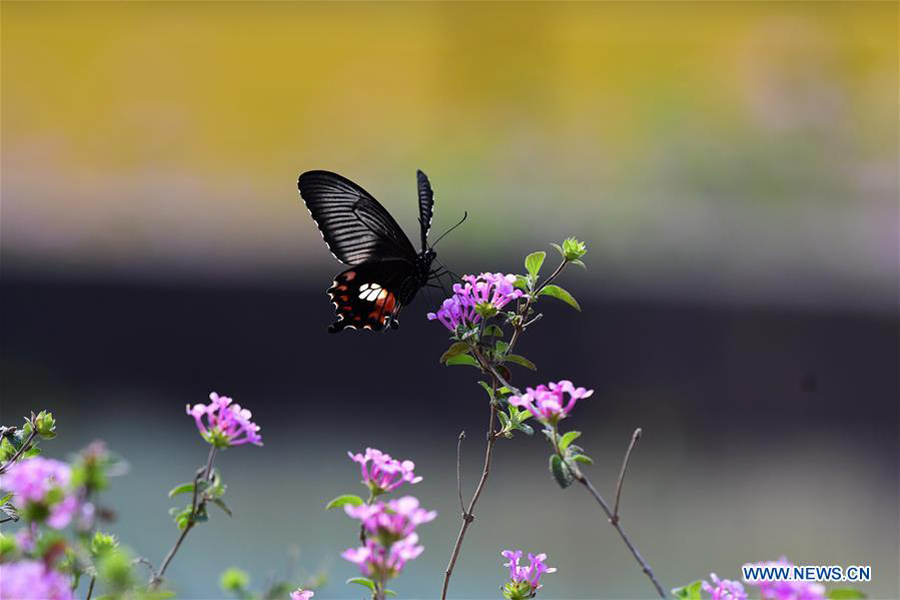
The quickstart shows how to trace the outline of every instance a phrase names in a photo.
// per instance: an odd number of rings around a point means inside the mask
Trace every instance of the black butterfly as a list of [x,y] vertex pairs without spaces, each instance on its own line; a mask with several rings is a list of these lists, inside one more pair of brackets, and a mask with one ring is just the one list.
[[346,328],[361,328],[379,331],[389,326],[395,330],[399,325],[397,317],[402,307],[410,303],[420,289],[440,273],[430,268],[437,254],[426,242],[433,215],[433,192],[427,177],[421,170],[417,171],[421,249],[418,253],[395,220],[375,198],[355,183],[335,173],[317,170],[301,174],[298,181],[299,191],[328,248],[337,259],[351,267],[338,275],[327,291],[336,309],[336,320],[329,328],[329,332],[339,332]]

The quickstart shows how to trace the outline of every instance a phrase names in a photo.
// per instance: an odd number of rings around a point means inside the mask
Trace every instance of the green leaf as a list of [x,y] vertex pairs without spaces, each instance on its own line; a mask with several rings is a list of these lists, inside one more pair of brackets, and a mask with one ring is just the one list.
[[484,331],[484,337],[503,337],[504,334],[502,328],[495,324],[493,324],[486,327]]
[[194,522],[205,522],[209,520],[209,516],[207,511],[204,505],[200,505],[194,517]]
[[586,264],[582,261],[578,259],[573,260],[569,261],[571,264],[576,265],[582,268],[583,269],[587,270]]
[[398,594],[394,591],[389,589],[385,589],[384,592],[386,595],[391,596],[395,596]]
[[826,592],[825,597],[829,600],[854,600],[867,598],[867,596],[862,592],[853,588],[835,588]]
[[525,266],[530,276],[534,279],[536,279],[546,256],[546,252],[542,251],[534,252],[528,255],[525,260]]
[[367,588],[368,589],[373,592],[377,589],[374,581],[368,578],[362,577],[353,577],[346,580],[346,584],[357,584]]
[[480,380],[478,382],[485,390],[489,396],[491,400],[494,400],[494,395],[492,387],[484,381]]
[[440,359],[440,363],[445,363],[451,358],[468,352],[470,348],[469,344],[465,342],[456,342],[450,346],[448,350],[444,352]]
[[175,497],[177,495],[185,493],[193,493],[194,489],[194,483],[185,483],[177,486],[171,489],[168,493],[168,497],[171,498]]
[[534,430],[530,425],[523,423],[519,422],[517,425],[517,429],[521,431],[527,435],[533,435],[534,431]]
[[576,439],[581,436],[581,432],[577,431],[569,431],[562,435],[559,442],[559,446],[560,450],[564,450]]
[[513,354],[505,355],[505,360],[519,365],[532,370],[536,370],[536,365],[532,362],[526,358],[520,355]]
[[461,354],[456,356],[452,357],[445,361],[445,365],[449,366],[459,365],[472,366],[480,369],[480,366],[476,359],[471,356],[467,354]]
[[586,455],[578,454],[572,456],[572,460],[576,462],[591,465],[595,464],[594,463],[593,459]]
[[528,279],[520,275],[516,275],[516,279],[513,285],[516,289],[527,290],[529,289]]
[[337,497],[326,504],[326,510],[337,508],[341,508],[346,505],[357,506],[363,505],[364,501],[359,496],[351,494],[346,494]]
[[550,472],[559,486],[564,489],[568,487],[573,483],[574,479],[572,471],[558,455],[555,454],[551,456],[549,465],[550,467]]
[[502,340],[497,340],[495,347],[495,353],[497,356],[501,356],[505,354],[509,348],[509,344]]
[[[41,449],[37,447],[32,447],[21,455],[23,459],[31,458],[37,456],[41,454]],[[46,437],[43,439],[51,439]]]
[[672,593],[676,599],[683,600],[702,600],[701,593],[702,585],[702,581],[699,580],[680,588],[676,588],[672,590]]
[[555,243],[550,243],[551,246],[559,252],[560,256],[564,258],[565,257],[565,253],[562,247],[559,245]]
[[234,516],[231,511],[227,505],[219,498],[214,498],[210,501],[221,509],[230,517]]
[[581,311],[580,305],[571,294],[562,288],[556,285],[546,285],[539,293],[540,296],[547,295],[565,302],[577,310]]
[[6,504],[12,497],[13,495],[11,492],[4,495],[0,499],[0,505]]

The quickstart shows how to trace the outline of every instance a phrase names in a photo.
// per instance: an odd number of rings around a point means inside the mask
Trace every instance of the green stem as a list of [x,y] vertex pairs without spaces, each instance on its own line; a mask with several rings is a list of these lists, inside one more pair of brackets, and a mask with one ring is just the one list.
[[202,478],[210,482],[215,457],[217,453],[217,448],[213,444],[209,453],[207,462],[205,466],[197,471],[194,480],[194,487],[191,508],[191,512],[187,523],[173,546],[167,554],[162,563],[159,572],[151,576],[148,586],[151,591],[157,589],[162,582],[164,573],[180,548],[189,531],[196,525],[196,517],[199,512],[205,505],[207,501],[205,496],[201,497],[199,493],[199,483]]

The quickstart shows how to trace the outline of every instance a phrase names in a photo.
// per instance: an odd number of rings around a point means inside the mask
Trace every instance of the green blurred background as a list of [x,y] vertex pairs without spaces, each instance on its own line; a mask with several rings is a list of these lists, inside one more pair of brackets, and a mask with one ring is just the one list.
[[[2,335],[2,422],[10,425],[29,409],[47,407],[60,416],[62,435],[44,448],[59,457],[101,436],[132,465],[106,497],[121,513],[113,530],[156,563],[175,538],[164,490],[189,477],[206,455],[181,407],[216,389],[255,410],[267,446],[229,451],[221,458],[235,515],[194,531],[169,572],[184,598],[218,598],[217,574],[232,564],[253,571],[256,585],[286,568],[289,546],[300,546],[303,568],[329,563],[332,580],[315,598],[357,598],[342,582],[354,570],[337,556],[355,537],[348,518],[321,512],[322,501],[354,487],[358,473],[343,452],[371,445],[416,460],[425,479],[414,491],[441,516],[421,531],[426,550],[395,586],[403,597],[435,598],[458,522],[453,460],[457,436],[465,428],[464,475],[470,493],[480,468],[483,402],[472,373],[439,367],[445,332],[423,316],[440,298],[425,295],[406,311],[398,334],[326,336],[331,309],[322,292],[340,266],[327,253],[295,190],[297,174],[317,167],[341,172],[371,191],[415,234],[415,168],[428,172],[438,197],[434,232],[442,232],[469,210],[469,221],[440,243],[440,258],[457,272],[519,269],[523,254],[572,234],[589,242],[588,269],[562,282],[585,304],[580,316],[553,305],[521,349],[540,366],[540,379],[568,377],[598,391],[573,420],[598,463],[595,479],[608,496],[631,430],[644,427],[623,500],[625,526],[668,588],[715,572],[737,579],[739,564],[786,555],[797,563],[873,564],[872,598],[898,598],[898,10],[896,2],[574,3],[2,2],[2,13]],[[540,439],[516,439],[498,446],[496,467],[450,588],[453,598],[491,598],[502,581],[499,550],[512,546],[547,552],[560,571],[546,582],[542,598],[651,598],[652,589],[586,495],[555,489],[544,468],[546,448]]]

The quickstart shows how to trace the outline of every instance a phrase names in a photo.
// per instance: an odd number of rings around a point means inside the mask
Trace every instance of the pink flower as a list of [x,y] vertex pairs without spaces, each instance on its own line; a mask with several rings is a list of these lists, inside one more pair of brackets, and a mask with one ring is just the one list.
[[748,596],[744,590],[743,585],[739,582],[725,579],[721,579],[714,573],[710,574],[711,583],[704,580],[701,585],[702,589],[711,594],[711,600],[747,600]]
[[[825,587],[820,583],[797,581],[746,581],[747,585],[758,587],[760,591],[760,597],[765,600],[825,600]],[[766,567],[791,567],[795,565],[782,556],[778,561],[772,561],[757,563],[753,566]]]
[[297,590],[291,593],[291,600],[308,600],[314,596],[314,592],[309,590],[303,590],[302,588],[298,588]]
[[414,471],[415,465],[413,461],[407,460],[401,461],[395,460],[389,455],[377,449],[367,448],[364,454],[347,452],[351,459],[360,464],[363,481],[375,496],[395,490],[404,483],[416,484],[422,480],[422,476],[415,476]]
[[[546,424],[553,424],[566,417],[573,408],[577,400],[589,397],[593,394],[593,390],[587,390],[581,387],[575,388],[571,381],[563,380],[556,383],[551,382],[546,386],[541,384],[536,388],[527,388],[526,393],[519,396],[510,396],[508,400],[511,405],[525,408],[536,418]],[[568,400],[564,397],[568,393]]]
[[531,564],[527,567],[518,565],[519,561],[524,551],[518,550],[506,550],[501,552],[501,555],[510,561],[503,565],[510,568],[510,575],[509,582],[518,583],[525,581],[529,583],[533,591],[540,589],[539,580],[544,573],[551,573],[556,572],[556,568],[547,566],[544,562],[548,556],[543,553],[535,555],[529,552],[528,557]]
[[525,294],[513,285],[516,280],[515,275],[504,275],[500,273],[483,273],[477,276],[468,275],[462,276],[463,284],[454,284],[453,289],[454,295],[443,302],[441,308],[436,312],[427,314],[428,320],[438,320],[451,332],[456,333],[460,327],[470,327],[476,324],[482,319],[477,310],[478,305],[499,310],[513,300],[521,297]]
[[43,562],[28,560],[23,560],[15,562],[0,564],[0,598],[12,600],[70,600],[74,598],[68,578],[62,574],[47,567]]
[[386,502],[377,502],[371,505],[345,506],[345,512],[353,518],[361,520],[366,531],[377,538],[382,545],[387,546],[409,536],[420,524],[432,521],[437,515],[436,511],[428,511],[420,507],[419,500],[411,495]]
[[368,538],[364,546],[349,549],[340,554],[343,558],[357,565],[362,575],[375,579],[390,579],[398,576],[407,562],[416,558],[424,551],[424,547],[418,544],[419,537],[415,532],[387,547],[372,538]]
[[[68,488],[71,480],[71,468],[66,464],[57,460],[35,457],[14,464],[7,473],[0,476],[0,488],[12,493],[18,504],[24,508],[23,513],[26,517],[30,514],[45,515],[48,526],[57,529],[65,528],[80,508],[77,498],[71,494]],[[29,508],[38,508],[33,511]]]
[[209,443],[222,449],[247,443],[251,443],[259,446],[263,446],[261,437],[258,433],[260,427],[251,421],[251,412],[232,401],[230,397],[220,396],[213,391],[209,396],[211,401],[209,405],[197,404],[192,407],[188,404],[186,413],[194,417],[198,429],[202,437]]

